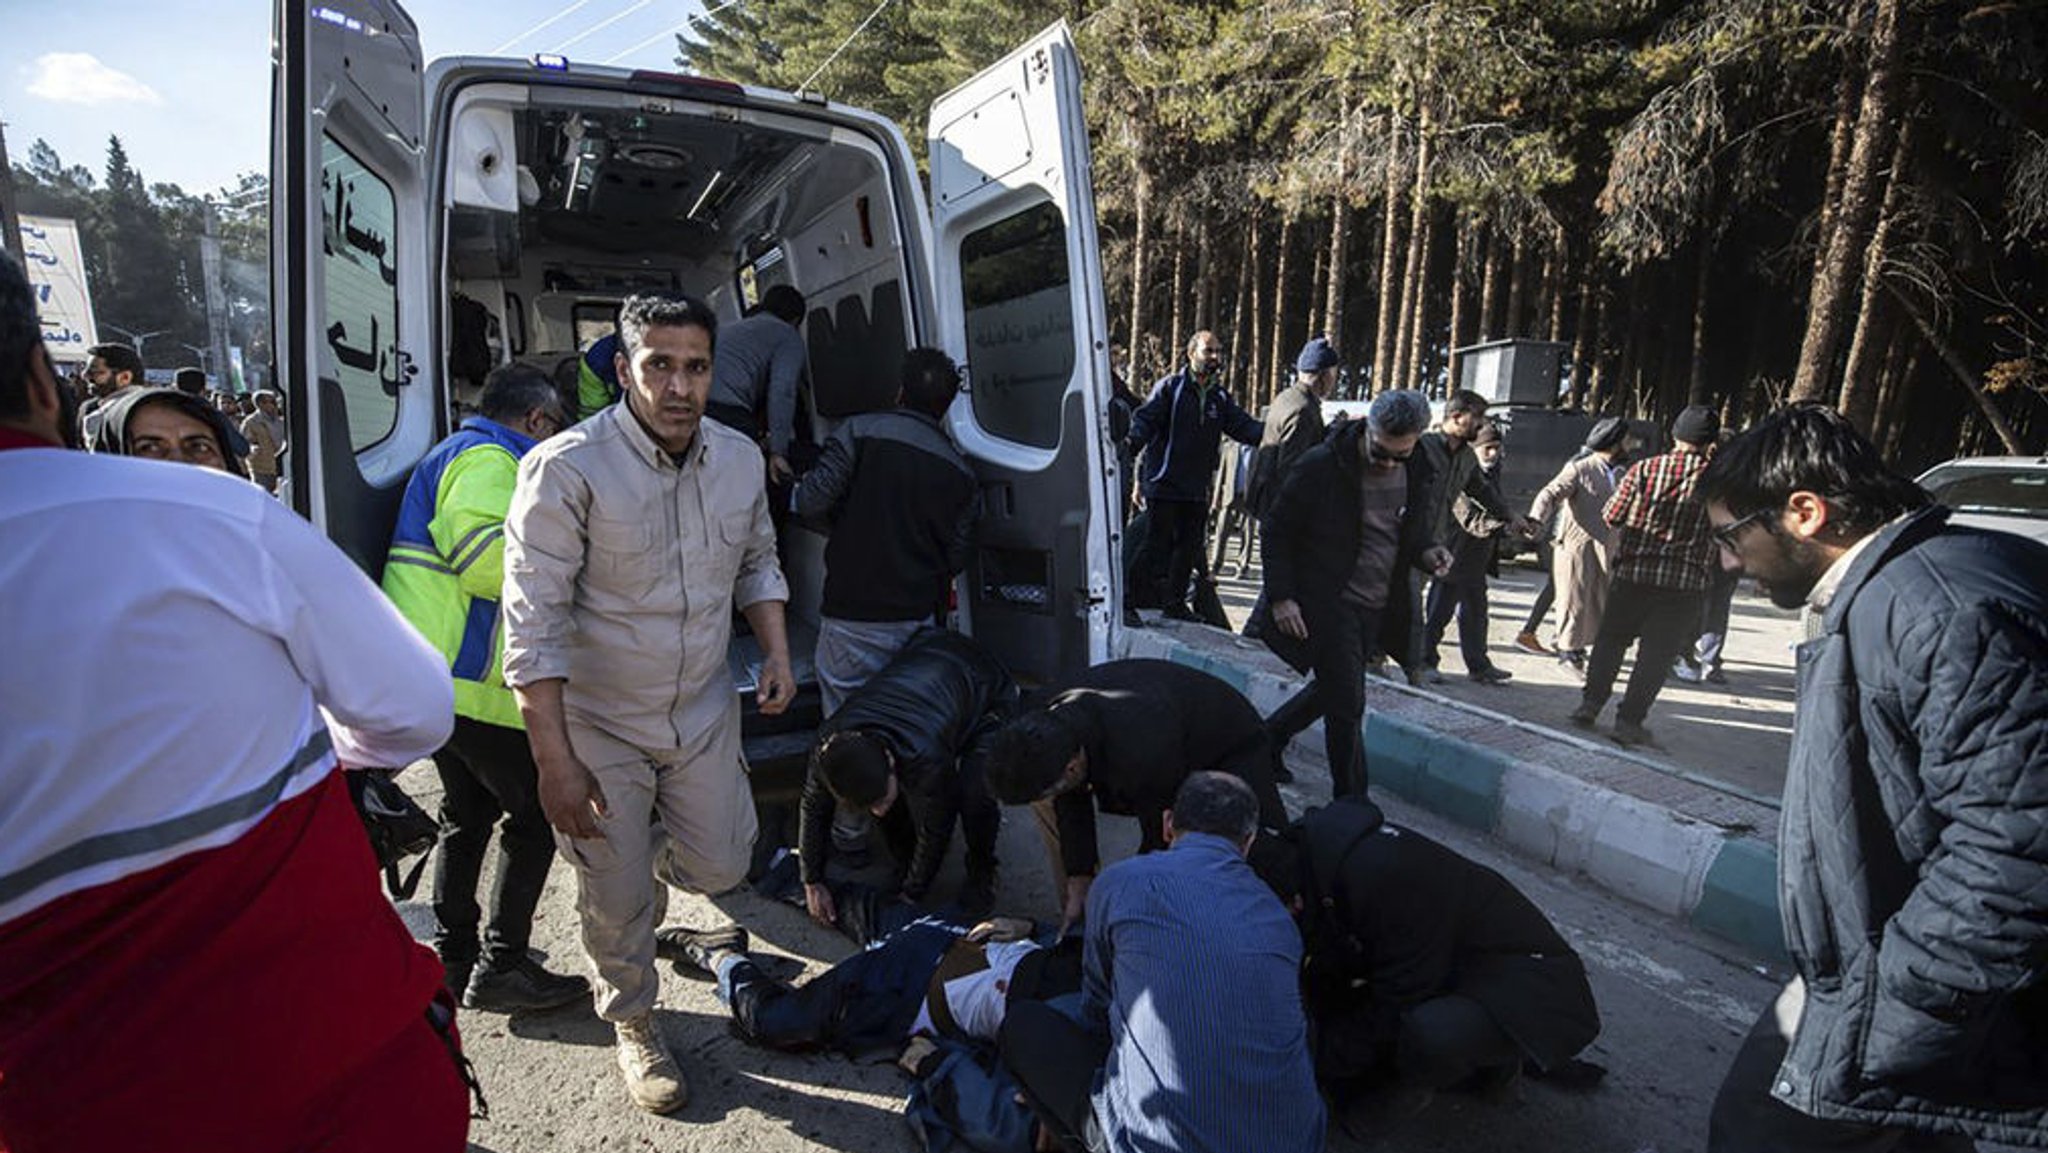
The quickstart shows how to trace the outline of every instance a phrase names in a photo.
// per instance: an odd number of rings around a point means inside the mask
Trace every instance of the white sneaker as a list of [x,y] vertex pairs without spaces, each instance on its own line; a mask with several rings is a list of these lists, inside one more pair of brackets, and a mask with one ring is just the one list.
[[617,1060],[625,1079],[627,1089],[635,1104],[648,1112],[666,1114],[685,1107],[689,1099],[689,1087],[677,1063],[662,1041],[651,1014],[644,1014],[630,1020],[614,1023],[617,1042]]
[[1672,675],[1681,681],[1691,684],[1700,684],[1705,677],[1705,673],[1699,668],[1680,659],[1675,661],[1672,670]]

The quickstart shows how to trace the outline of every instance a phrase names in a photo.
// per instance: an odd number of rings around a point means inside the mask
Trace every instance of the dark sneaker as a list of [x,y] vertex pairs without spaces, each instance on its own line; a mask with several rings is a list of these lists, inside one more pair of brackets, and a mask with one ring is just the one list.
[[1708,670],[1705,676],[1706,683],[1724,687],[1729,683],[1726,675],[1722,668],[1717,665]]
[[1653,734],[1639,722],[1617,719],[1613,731],[1613,739],[1625,747],[1660,747]]
[[1596,727],[1599,713],[1599,709],[1581,703],[1568,717],[1569,722],[1575,727],[1582,729],[1590,730]]
[[444,961],[444,987],[449,993],[454,1003],[458,1005],[462,1003],[474,969],[473,963]]
[[1474,682],[1484,685],[1496,685],[1504,683],[1512,679],[1513,674],[1497,667],[1490,667],[1469,674]]
[[584,977],[550,973],[529,956],[507,965],[488,965],[476,971],[468,984],[463,1003],[465,1007],[481,1011],[507,1013],[558,1008],[590,996],[590,986]]
[[658,930],[655,935],[657,956],[686,964],[704,973],[714,973],[713,962],[719,953],[745,953],[750,938],[743,926],[729,925],[720,928],[704,930],[675,926]]

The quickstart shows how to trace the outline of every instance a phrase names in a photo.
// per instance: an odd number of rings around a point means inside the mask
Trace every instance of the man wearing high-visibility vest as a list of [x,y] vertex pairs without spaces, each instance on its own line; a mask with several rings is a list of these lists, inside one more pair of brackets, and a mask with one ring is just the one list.
[[[510,506],[520,457],[567,424],[565,405],[549,377],[538,368],[516,363],[499,367],[486,378],[475,415],[421,460],[408,483],[382,583],[386,594],[448,661],[454,681],[455,729],[448,743],[433,756],[444,788],[435,878],[436,948],[446,970],[448,989],[469,1008],[504,1012],[557,1007],[589,995],[585,978],[550,973],[527,955],[531,922],[554,856],[554,837],[538,801],[536,770],[518,707],[502,676],[500,600],[503,577],[503,522]],[[480,909],[476,894],[486,849],[500,816],[504,817],[489,925],[479,939]]]

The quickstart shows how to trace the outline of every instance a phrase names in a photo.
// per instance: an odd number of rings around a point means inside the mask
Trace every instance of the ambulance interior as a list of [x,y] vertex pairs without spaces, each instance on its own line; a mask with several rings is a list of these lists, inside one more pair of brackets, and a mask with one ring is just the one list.
[[[482,83],[462,91],[453,110],[442,183],[449,310],[449,377],[457,407],[474,400],[488,367],[518,359],[549,371],[573,402],[580,353],[614,330],[618,304],[636,291],[686,292],[710,303],[724,324],[738,319],[771,285],[792,284],[805,294],[808,373],[800,395],[792,464],[802,471],[836,420],[893,404],[900,361],[911,340],[906,240],[884,151],[861,133],[783,112],[609,91]],[[780,525],[783,567],[791,585],[791,649],[802,693],[796,707],[779,719],[755,716],[751,690],[761,654],[739,619],[730,660],[747,709],[748,755],[756,770],[804,754],[818,719],[810,662],[822,589],[824,536],[791,517]]]

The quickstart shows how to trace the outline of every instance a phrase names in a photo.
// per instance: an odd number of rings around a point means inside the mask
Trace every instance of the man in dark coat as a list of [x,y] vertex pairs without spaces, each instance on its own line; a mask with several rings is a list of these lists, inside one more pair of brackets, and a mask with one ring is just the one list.
[[1288,819],[1273,780],[1266,729],[1255,708],[1231,685],[1196,669],[1168,661],[1137,659],[1100,664],[1026,708],[992,740],[986,770],[991,791],[1004,804],[1050,803],[1059,868],[1066,881],[1065,926],[1081,919],[1099,859],[1094,810],[1139,818],[1142,853],[1165,847],[1163,819],[1182,783],[1195,771],[1218,770],[1243,778],[1259,801],[1261,826],[1278,829]]
[[1416,391],[1396,390],[1376,397],[1365,420],[1347,422],[1303,458],[1286,478],[1261,527],[1264,593],[1253,614],[1261,640],[1299,672],[1313,672],[1313,680],[1268,719],[1269,738],[1276,759],[1293,737],[1320,715],[1324,721],[1326,752],[1336,795],[1364,793],[1368,779],[1358,730],[1364,707],[1364,671],[1368,647],[1386,636],[1406,637],[1413,605],[1406,593],[1410,569],[1440,572],[1449,567],[1450,555],[1427,539],[1427,519],[1417,514],[1420,479],[1406,467],[1429,417],[1427,403]]
[[[1429,683],[1444,683],[1439,667],[1440,646],[1453,616],[1457,618],[1460,650],[1469,678],[1480,684],[1501,684],[1513,676],[1493,663],[1487,653],[1489,613],[1488,576],[1497,566],[1496,556],[1505,523],[1487,512],[1483,505],[1460,494],[1453,497],[1448,546],[1454,558],[1450,570],[1432,582],[1426,600],[1424,663]],[[1498,488],[1504,445],[1499,427],[1489,423],[1482,427],[1472,441],[1470,453],[1480,466],[1478,472],[1491,498],[1503,501]]]
[[[1480,393],[1459,389],[1445,398],[1438,426],[1421,437],[1409,467],[1419,495],[1414,507],[1425,522],[1428,542],[1452,551],[1457,548],[1461,518],[1475,524],[1503,525],[1522,536],[1533,535],[1534,525],[1513,513],[1495,484],[1485,476],[1473,444],[1486,426],[1490,403]],[[1409,601],[1411,627],[1405,635],[1393,638],[1385,650],[1407,672],[1412,683],[1418,683],[1425,674],[1425,621],[1421,608],[1420,574],[1409,574],[1401,590]]]
[[1956,526],[1834,410],[1798,404],[1768,417],[1716,455],[1697,484],[1722,561],[1760,580],[1780,607],[1808,606],[1812,638],[1798,649],[1799,696],[1780,829],[1779,896],[1797,979],[1762,1016],[1733,1063],[1713,1108],[1709,1150],[1891,1149],[1915,1130],[2005,1146],[2048,1148],[2048,582],[2048,549],[2023,537]]
[[1305,454],[1322,443],[1327,429],[1320,407],[1335,385],[1341,360],[1332,344],[1319,335],[1308,342],[1297,357],[1295,382],[1276,396],[1263,416],[1263,433],[1254,457],[1245,497],[1254,516],[1263,517],[1277,497],[1286,476]]
[[1243,445],[1258,445],[1263,425],[1243,410],[1223,386],[1223,343],[1213,332],[1201,331],[1190,340],[1187,367],[1158,381],[1146,403],[1133,415],[1129,442],[1144,453],[1138,475],[1150,525],[1136,571],[1148,579],[1163,570],[1165,583],[1160,595],[1165,614],[1174,619],[1197,620],[1187,603],[1189,579],[1201,556],[1212,475],[1218,465],[1221,437],[1226,434]]
[[987,739],[1015,708],[1018,689],[1003,666],[966,636],[933,626],[913,635],[887,666],[858,689],[821,727],[800,804],[799,846],[806,905],[813,917],[830,925],[837,913],[825,882],[835,804],[846,804],[875,816],[904,876],[901,897],[912,902],[923,899],[945,856],[957,820],[965,835],[967,879],[960,905],[971,917],[985,914],[993,901],[1000,812],[983,779],[983,750]]
[[1284,834],[1253,845],[1252,865],[1298,913],[1304,944],[1304,990],[1320,1081],[1337,1102],[1398,1083],[1418,1093],[1511,1080],[1527,1062],[1541,1072],[1558,1072],[1599,1035],[1600,1018],[1581,960],[1537,907],[1500,875],[1411,830],[1386,822],[1377,805],[1352,796],[1307,813]]

